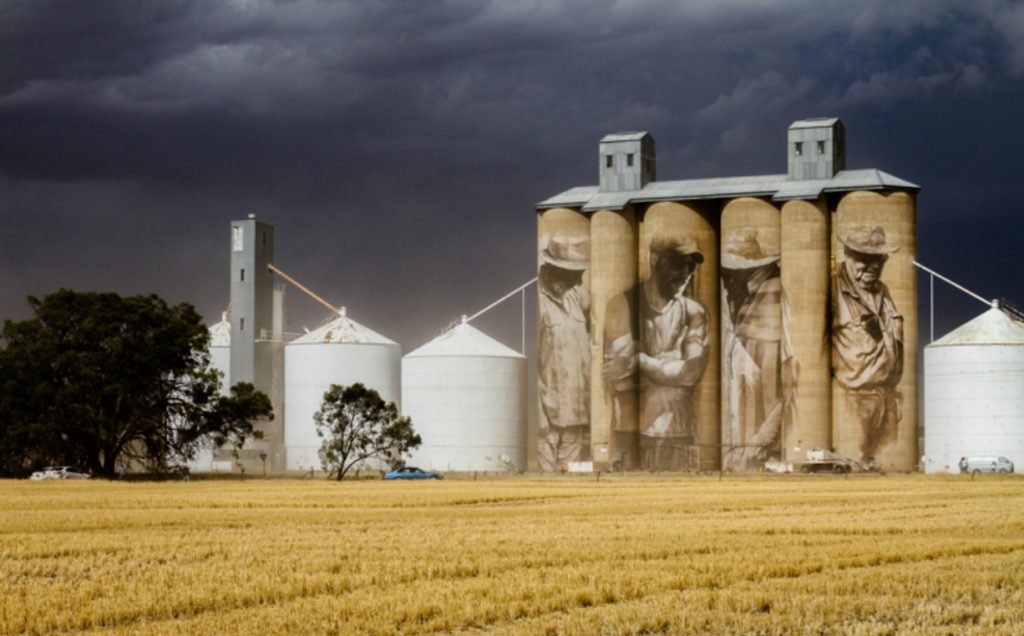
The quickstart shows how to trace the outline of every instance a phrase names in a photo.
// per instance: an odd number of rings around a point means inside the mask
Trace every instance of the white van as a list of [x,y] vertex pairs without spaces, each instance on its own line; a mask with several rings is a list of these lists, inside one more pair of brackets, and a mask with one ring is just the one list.
[[967,472],[974,473],[982,473],[986,472],[997,473],[1014,473],[1014,465],[1008,458],[1000,456],[974,456],[966,458],[967,468]]

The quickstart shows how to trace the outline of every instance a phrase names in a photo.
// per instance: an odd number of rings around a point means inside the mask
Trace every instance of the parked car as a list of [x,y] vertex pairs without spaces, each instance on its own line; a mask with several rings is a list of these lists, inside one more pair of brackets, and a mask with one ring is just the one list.
[[388,472],[384,477],[385,480],[406,479],[443,479],[443,475],[439,473],[430,471],[426,471],[416,467],[409,466],[405,466]]
[[973,456],[966,458],[967,472],[974,473],[981,473],[985,472],[998,473],[1014,473],[1014,465],[1008,458],[1000,456]]
[[84,470],[73,466],[59,466],[46,468],[43,472],[44,476],[38,478],[33,474],[33,479],[91,479],[91,475]]
[[33,472],[30,477],[31,480],[40,480],[55,479],[54,473],[60,468],[58,467],[46,467],[39,471]]

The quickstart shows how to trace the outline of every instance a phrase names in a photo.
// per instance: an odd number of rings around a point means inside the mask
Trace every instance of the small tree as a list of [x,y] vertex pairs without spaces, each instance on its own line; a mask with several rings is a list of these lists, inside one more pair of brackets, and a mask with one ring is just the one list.
[[411,450],[421,446],[422,440],[413,430],[411,418],[401,417],[394,402],[386,403],[376,391],[357,383],[346,387],[333,384],[325,394],[320,410],[314,414],[317,433],[323,440],[319,455],[324,468],[341,481],[353,466],[370,458],[376,458],[394,462]]

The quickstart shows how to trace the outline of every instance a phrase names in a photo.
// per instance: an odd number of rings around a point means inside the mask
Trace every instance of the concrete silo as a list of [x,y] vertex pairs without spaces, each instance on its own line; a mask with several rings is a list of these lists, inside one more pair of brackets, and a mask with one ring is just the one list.
[[789,200],[782,205],[781,242],[781,268],[782,286],[788,312],[784,314],[785,337],[790,344],[795,385],[793,391],[794,407],[783,420],[782,447],[784,461],[804,460],[804,450],[818,448],[827,449],[831,447],[831,377],[829,307],[830,269],[830,215],[823,196],[815,200]]
[[925,470],[930,473],[957,472],[960,456],[1005,456],[1014,463],[1016,473],[1024,468],[1024,323],[999,309],[993,308],[924,348],[924,368]]
[[466,321],[405,356],[402,362],[402,412],[412,419],[414,429],[422,438],[423,444],[412,453],[409,463],[438,470],[473,471],[496,471],[523,470],[527,468],[526,357],[475,329]]
[[704,203],[671,201],[654,203],[646,210],[641,224],[638,257],[640,283],[637,302],[639,341],[639,418],[641,467],[650,470],[693,470],[718,468],[720,460],[720,344],[719,339],[720,307],[717,211]]
[[285,345],[285,438],[286,469],[306,471],[321,468],[318,452],[322,442],[316,431],[313,415],[320,409],[324,395],[332,384],[344,386],[360,383],[377,391],[384,400],[401,406],[401,348],[397,343],[348,318],[343,307],[338,317]]
[[784,378],[791,380],[793,372],[784,373],[784,366],[792,365],[789,343],[783,343],[783,300],[780,264],[780,210],[771,203],[760,198],[742,197],[727,201],[721,212],[721,252],[720,257],[722,329],[722,467],[727,470],[748,471],[764,465],[764,461],[781,459],[781,433],[787,394],[792,390],[791,381],[784,387]]
[[916,210],[914,193],[898,191],[852,191],[839,200],[833,226],[832,353],[833,381],[833,447],[840,453],[887,470],[910,471],[919,461],[917,450],[917,277],[912,262],[916,256]]
[[577,462],[590,461],[591,428],[590,405],[591,364],[590,283],[590,220],[580,212],[564,208],[552,208],[538,214],[538,431],[534,438],[538,467],[545,471],[560,471]]
[[637,467],[638,453],[637,368],[635,362],[636,353],[631,318],[636,313],[637,256],[638,227],[634,210],[630,207],[621,211],[599,210],[591,216],[591,325],[593,336],[591,379],[592,444],[595,467],[606,470],[610,467],[626,470]]

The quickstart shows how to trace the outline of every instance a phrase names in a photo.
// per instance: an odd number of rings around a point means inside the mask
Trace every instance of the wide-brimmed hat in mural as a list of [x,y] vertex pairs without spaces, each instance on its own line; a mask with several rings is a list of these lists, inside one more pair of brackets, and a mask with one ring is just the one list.
[[767,265],[779,261],[781,255],[772,251],[765,251],[757,239],[756,229],[745,229],[731,234],[727,239],[721,258],[721,267],[729,270],[751,269]]
[[561,236],[553,236],[541,253],[541,258],[543,262],[561,269],[573,271],[585,271],[588,265],[587,240],[582,238],[573,238]]
[[674,252],[681,255],[689,257],[698,263],[704,263],[704,256],[699,250],[695,241],[688,237],[659,236],[652,239],[649,248],[650,252],[660,254],[666,252]]
[[899,246],[887,245],[884,229],[879,226],[858,225],[849,227],[845,234],[840,234],[839,241],[848,249],[854,252],[871,255],[887,255],[900,250]]

